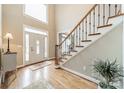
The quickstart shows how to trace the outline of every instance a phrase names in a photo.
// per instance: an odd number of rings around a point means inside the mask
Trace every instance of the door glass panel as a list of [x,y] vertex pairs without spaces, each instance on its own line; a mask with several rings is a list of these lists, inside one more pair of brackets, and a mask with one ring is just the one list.
[[47,35],[45,38],[45,59],[48,55],[47,52],[48,54],[47,48],[48,50],[48,46]]
[[36,40],[36,54],[40,54],[40,45],[39,47],[40,43],[39,40]]
[[25,61],[29,61],[29,34],[26,33],[25,36],[25,40],[26,44],[25,42],[26,47],[25,50],[26,50],[25,53],[26,51],[25,56]]

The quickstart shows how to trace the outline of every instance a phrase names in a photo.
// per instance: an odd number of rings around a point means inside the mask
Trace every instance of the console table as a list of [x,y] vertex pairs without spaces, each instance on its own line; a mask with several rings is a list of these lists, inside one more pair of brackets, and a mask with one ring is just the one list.
[[[11,71],[15,71],[16,71],[16,70],[17,62],[17,53],[15,52],[9,52],[11,53],[6,53],[2,54],[2,63],[1,61],[2,67],[2,82],[6,81],[5,80],[5,76],[6,72]],[[15,76],[16,74],[16,72],[15,72]]]

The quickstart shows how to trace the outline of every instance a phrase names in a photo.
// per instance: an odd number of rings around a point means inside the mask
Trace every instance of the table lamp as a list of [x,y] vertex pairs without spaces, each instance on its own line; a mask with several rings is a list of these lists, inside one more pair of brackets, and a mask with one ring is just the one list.
[[10,53],[10,47],[9,49],[10,44],[9,46],[10,43],[10,40],[14,38],[13,37],[11,33],[9,32],[7,33],[6,34],[4,38],[8,40],[8,45],[7,52],[5,53]]

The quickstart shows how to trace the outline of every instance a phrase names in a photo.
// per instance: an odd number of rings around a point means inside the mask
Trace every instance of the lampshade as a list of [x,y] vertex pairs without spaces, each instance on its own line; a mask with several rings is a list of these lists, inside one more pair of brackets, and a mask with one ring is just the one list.
[[7,33],[6,34],[4,38],[6,39],[10,38],[8,39],[13,39],[13,37],[11,33],[9,32]]

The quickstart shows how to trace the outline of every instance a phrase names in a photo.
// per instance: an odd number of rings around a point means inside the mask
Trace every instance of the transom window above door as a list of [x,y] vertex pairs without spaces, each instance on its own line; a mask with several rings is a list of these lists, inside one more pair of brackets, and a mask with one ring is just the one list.
[[48,6],[44,4],[34,4],[36,5],[32,4],[25,4],[24,7],[24,14],[32,17],[33,18],[34,18],[45,23],[48,23],[48,7],[47,9]]

